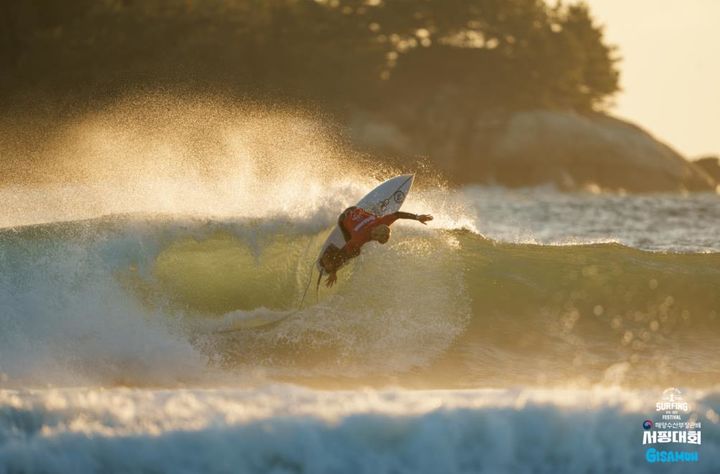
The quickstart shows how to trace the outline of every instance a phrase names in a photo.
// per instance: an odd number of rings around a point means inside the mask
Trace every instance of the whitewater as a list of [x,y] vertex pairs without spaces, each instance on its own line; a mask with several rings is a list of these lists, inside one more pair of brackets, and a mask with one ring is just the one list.
[[[312,290],[298,311],[318,251],[339,213],[383,179],[408,170],[379,164],[348,149],[336,133],[313,118],[286,112],[227,107],[211,101],[183,103],[157,99],[141,105],[132,100],[66,125],[31,158],[46,158],[42,176],[23,177],[0,188],[4,211],[0,218],[0,472],[666,472],[717,472],[720,468],[720,340],[720,200],[716,194],[626,196],[599,192],[563,193],[550,188],[510,190],[489,186],[450,187],[420,162],[416,185],[402,209],[436,216],[430,227],[399,221],[387,246],[368,245],[331,289]],[[704,428],[699,463],[665,466],[646,463],[642,441],[642,421],[652,416],[663,389],[679,386]],[[266,326],[236,330],[240,322],[260,316],[287,318]]]

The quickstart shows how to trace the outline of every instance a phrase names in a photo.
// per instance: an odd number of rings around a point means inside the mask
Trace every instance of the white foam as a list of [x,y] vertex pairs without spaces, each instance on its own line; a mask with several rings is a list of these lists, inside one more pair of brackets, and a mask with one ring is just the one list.
[[[656,472],[656,467],[645,463],[641,436],[643,420],[654,413],[655,392],[637,392],[603,388],[590,389],[405,391],[392,389],[345,392],[314,391],[287,386],[268,386],[261,389],[234,389],[161,391],[116,389],[110,390],[90,389],[18,391],[0,390],[0,469],[10,472],[126,472],[149,471],[178,472],[357,472],[361,473],[408,472],[418,473],[491,472]],[[675,472],[716,472],[720,467],[719,425],[703,419],[703,443],[699,449],[701,463],[674,467]],[[701,412],[717,399],[718,391],[697,393],[695,404]]]
[[0,273],[0,359],[7,385],[29,385],[103,383],[135,383],[155,385],[197,377],[205,366],[205,360],[186,340],[169,332],[162,315],[148,310],[139,300],[131,297],[115,277],[111,262],[106,261],[89,242],[30,242],[23,248],[4,248],[4,266],[20,262],[13,270]]

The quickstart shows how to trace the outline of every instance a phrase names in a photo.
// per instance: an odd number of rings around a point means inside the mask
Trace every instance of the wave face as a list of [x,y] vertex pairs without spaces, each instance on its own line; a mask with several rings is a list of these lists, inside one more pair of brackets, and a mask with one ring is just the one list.
[[[317,276],[310,274],[315,254],[326,235],[324,213],[311,219],[207,220],[153,217],[117,217],[10,229],[0,233],[0,327],[0,371],[8,384],[91,384],[168,385],[260,377],[330,386],[396,383],[414,387],[458,387],[577,382],[659,386],[678,379],[688,386],[708,386],[717,381],[720,364],[715,352],[720,321],[720,254],[653,253],[609,243],[562,246],[496,242],[468,230],[436,230],[409,223],[397,223],[393,240],[385,246],[371,244],[340,276],[339,284],[332,289],[310,290],[301,310],[296,311],[306,285]],[[246,319],[260,317],[286,317],[266,327],[225,332]]]

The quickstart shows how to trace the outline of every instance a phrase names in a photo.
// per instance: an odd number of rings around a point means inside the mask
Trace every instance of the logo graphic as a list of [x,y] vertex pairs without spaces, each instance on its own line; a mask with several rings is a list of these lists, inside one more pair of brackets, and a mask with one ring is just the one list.
[[355,208],[350,212],[350,216],[353,221],[359,221],[363,215],[363,209],[359,208]]
[[687,412],[689,408],[687,402],[684,401],[681,392],[676,388],[669,388],[664,391],[662,395],[662,401],[656,404],[656,411],[665,411],[680,410]]
[[682,401],[682,395],[679,389],[672,387],[674,388],[669,388],[663,391],[662,400],[672,402],[676,401],[674,400]]
[[680,390],[676,388],[669,388],[662,392],[661,399],[655,405],[656,414],[654,423],[651,419],[647,419],[643,422],[642,445],[660,445],[673,444],[688,445],[687,448],[696,448],[692,450],[675,450],[676,446],[667,446],[668,449],[661,449],[666,446],[652,447],[648,446],[645,453],[645,458],[648,463],[699,462],[699,453],[698,449],[702,442],[701,425],[697,414],[691,412],[689,403],[685,401]]

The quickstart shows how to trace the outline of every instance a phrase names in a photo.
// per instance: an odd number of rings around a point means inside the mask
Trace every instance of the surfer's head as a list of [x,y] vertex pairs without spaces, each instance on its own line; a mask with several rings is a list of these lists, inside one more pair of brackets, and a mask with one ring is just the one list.
[[384,244],[389,240],[390,236],[390,227],[383,224],[379,224],[371,230],[370,236],[372,240],[378,241],[379,243]]

